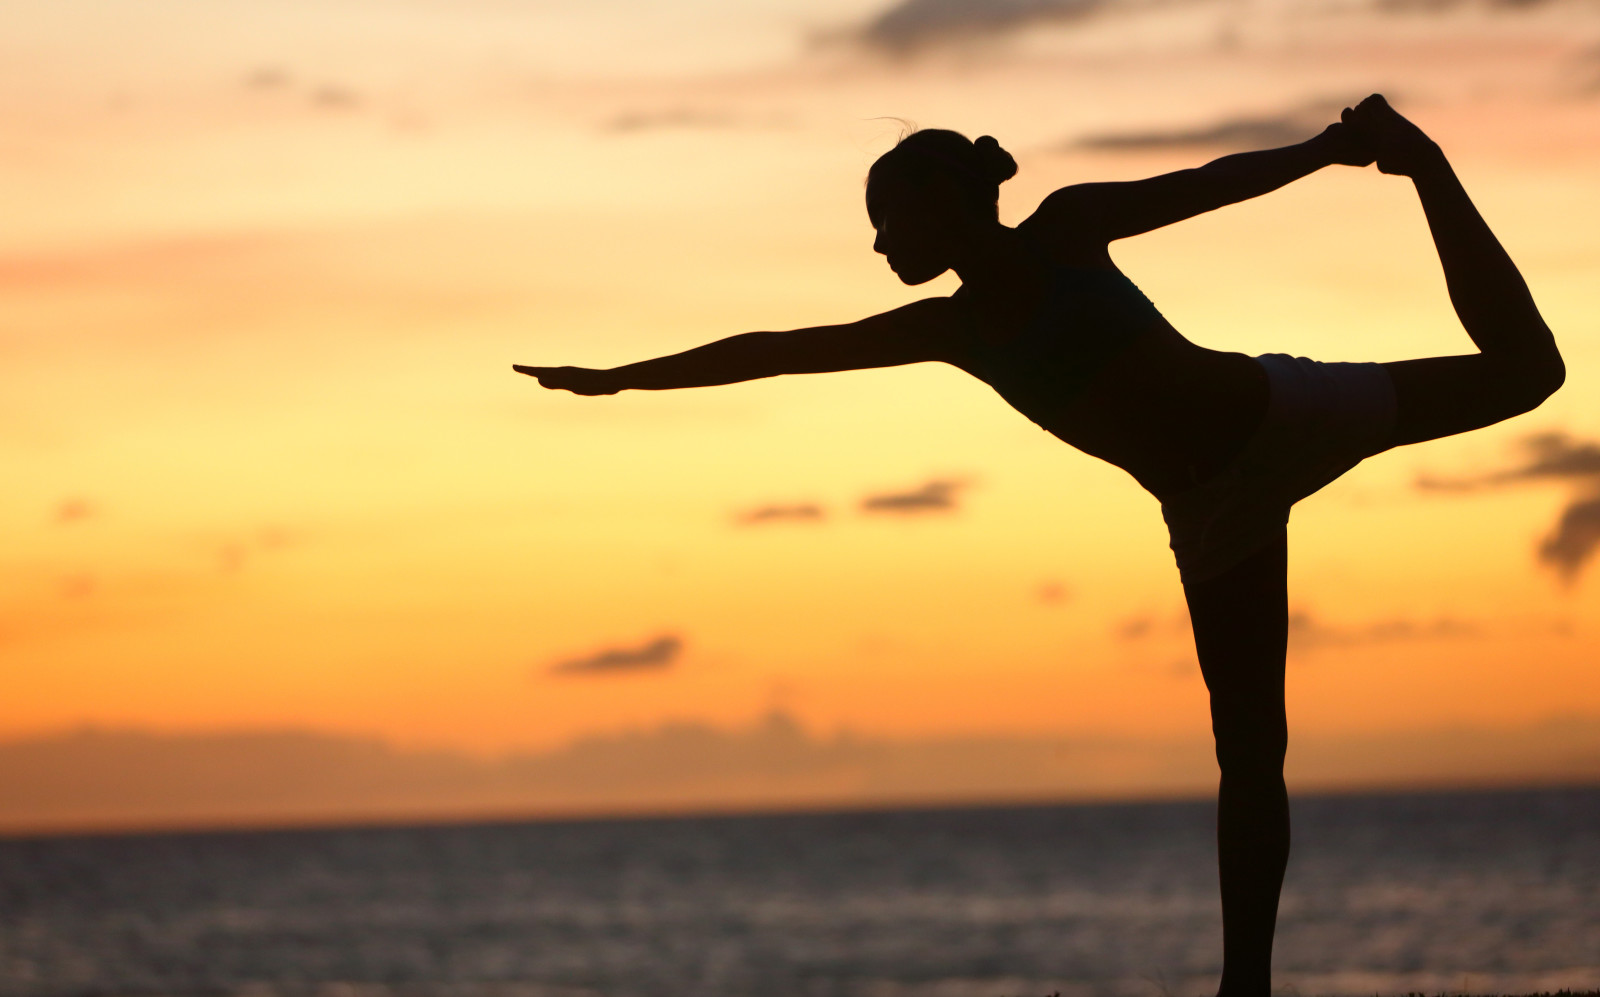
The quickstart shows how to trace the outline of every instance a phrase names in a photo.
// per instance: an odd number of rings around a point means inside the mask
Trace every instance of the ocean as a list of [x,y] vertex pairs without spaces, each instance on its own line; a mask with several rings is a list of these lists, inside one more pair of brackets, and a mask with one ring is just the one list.
[[[26,838],[0,841],[0,992],[12,997],[221,997],[992,997],[1067,995],[1199,995],[1213,992],[1221,948],[1209,802],[1148,803]],[[1600,787],[1509,791],[1313,797],[1295,800],[1296,840],[1282,910],[1276,965],[1279,990],[1291,994],[1532,991],[1600,987]]]

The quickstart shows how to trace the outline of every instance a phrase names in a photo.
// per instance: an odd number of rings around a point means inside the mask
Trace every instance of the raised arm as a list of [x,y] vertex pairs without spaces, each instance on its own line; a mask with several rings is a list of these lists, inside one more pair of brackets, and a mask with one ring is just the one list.
[[1335,123],[1313,139],[1288,147],[1228,155],[1202,166],[1136,181],[1081,184],[1059,189],[1044,200],[1039,213],[1049,228],[1060,228],[1077,240],[1088,234],[1108,242],[1146,232],[1231,204],[1265,194],[1331,164],[1366,166],[1372,161],[1343,124]]
[[542,386],[587,395],[605,395],[628,389],[657,390],[727,384],[785,374],[816,373],[893,366],[950,358],[950,346],[959,325],[949,298],[928,298],[852,323],[784,331],[742,333],[676,354],[605,370],[576,367],[543,367],[514,365],[513,370],[536,377]]

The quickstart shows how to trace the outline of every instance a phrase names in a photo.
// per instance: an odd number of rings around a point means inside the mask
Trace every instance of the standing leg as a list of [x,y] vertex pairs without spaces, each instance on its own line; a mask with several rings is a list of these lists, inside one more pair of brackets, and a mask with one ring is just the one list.
[[1399,401],[1394,445],[1403,445],[1476,429],[1531,410],[1562,385],[1566,370],[1552,335],[1538,311],[1523,277],[1476,209],[1437,144],[1375,94],[1344,114],[1345,121],[1367,142],[1381,171],[1410,177],[1417,189],[1443,268],[1451,301],[1478,354],[1387,363]]
[[1284,671],[1287,634],[1286,543],[1283,536],[1219,577],[1185,585],[1199,660],[1209,692],[1220,777],[1217,830],[1224,938],[1224,967],[1218,997],[1264,997],[1270,992],[1272,947],[1279,897],[1290,846],[1289,809],[1283,774],[1287,735],[1284,695]]

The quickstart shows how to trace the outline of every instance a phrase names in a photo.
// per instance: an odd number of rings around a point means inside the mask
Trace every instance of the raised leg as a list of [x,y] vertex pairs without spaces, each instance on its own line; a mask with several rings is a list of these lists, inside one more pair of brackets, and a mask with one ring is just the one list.
[[1290,846],[1289,807],[1282,773],[1288,735],[1284,701],[1284,671],[1287,634],[1286,541],[1281,537],[1221,576],[1185,586],[1199,660],[1209,692],[1220,777],[1217,830],[1224,936],[1224,968],[1218,997],[1264,997],[1270,992],[1272,947],[1279,897]]
[[1535,408],[1562,384],[1566,370],[1550,330],[1543,320],[1519,271],[1476,209],[1438,146],[1413,124],[1389,107],[1381,96],[1373,96],[1345,114],[1345,122],[1369,143],[1381,171],[1410,177],[1417,189],[1443,268],[1451,300],[1467,334],[1480,350],[1478,354],[1397,362],[1386,365],[1394,380],[1399,404],[1397,425],[1392,445],[1404,445],[1480,428]]

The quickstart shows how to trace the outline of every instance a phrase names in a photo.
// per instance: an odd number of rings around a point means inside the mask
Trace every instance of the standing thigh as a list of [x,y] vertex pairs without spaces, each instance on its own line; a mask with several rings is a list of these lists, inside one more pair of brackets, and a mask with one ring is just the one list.
[[1280,769],[1287,738],[1284,699],[1284,659],[1287,637],[1286,537],[1281,532],[1276,539],[1218,577],[1184,584],[1200,664],[1209,692],[1219,760],[1227,772],[1232,767]]

